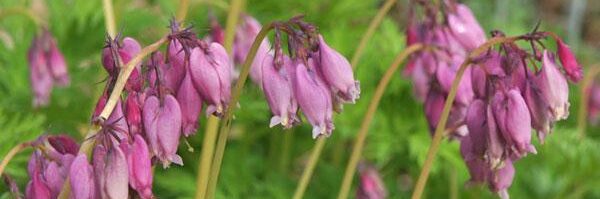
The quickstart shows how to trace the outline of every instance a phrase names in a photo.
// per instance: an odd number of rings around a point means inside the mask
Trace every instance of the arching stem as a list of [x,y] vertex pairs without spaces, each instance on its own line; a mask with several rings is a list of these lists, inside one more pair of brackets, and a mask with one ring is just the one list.
[[322,150],[325,144],[325,140],[328,138],[322,137],[318,137],[314,147],[313,148],[308,162],[306,166],[303,171],[300,181],[296,189],[294,194],[293,199],[302,199],[306,189],[309,183],[313,173],[314,169],[319,158]]
[[223,125],[220,130],[218,137],[215,155],[212,164],[206,198],[213,198],[215,193],[224,152],[228,136],[231,129],[231,125],[234,108],[235,108],[239,100],[240,95],[244,85],[248,77],[251,65],[255,57],[261,42],[266,37],[268,32],[273,29],[273,24],[271,23],[263,27],[255,39],[243,64],[238,80],[232,93],[232,97],[225,112],[223,120]]
[[11,149],[9,151],[4,158],[0,163],[0,177],[3,173],[3,172],[10,161],[15,155],[30,145],[29,142],[24,142],[26,143],[21,143],[15,146]]
[[372,121],[380,101],[388,85],[401,63],[410,55],[423,49],[425,47],[421,44],[415,44],[408,47],[397,55],[396,57],[381,79],[371,100],[362,122],[353,147],[351,156],[346,168],[344,176],[338,196],[338,199],[344,199],[348,197],[354,174],[362,152],[370,124]]
[[45,21],[43,20],[38,16],[30,9],[23,7],[12,7],[10,8],[1,9],[0,12],[0,19],[1,19],[8,16],[17,15],[21,15],[25,16],[29,19],[37,26],[45,26]]
[[381,23],[385,15],[390,9],[394,4],[396,0],[386,0],[385,4],[381,7],[376,15],[370,23],[368,28],[366,32],[362,37],[351,60],[351,66],[355,69],[363,53],[367,43],[373,35],[375,31]]
[[425,162],[421,171],[414,190],[411,199],[420,199],[424,190],[434,160],[442,139],[444,130],[448,119],[449,113],[456,96],[458,86],[467,68],[471,63],[473,59],[485,52],[494,45],[503,43],[515,41],[521,37],[494,37],[471,52],[460,66],[452,83],[452,86],[445,102],[440,120],[437,126],[430,146],[428,150]]

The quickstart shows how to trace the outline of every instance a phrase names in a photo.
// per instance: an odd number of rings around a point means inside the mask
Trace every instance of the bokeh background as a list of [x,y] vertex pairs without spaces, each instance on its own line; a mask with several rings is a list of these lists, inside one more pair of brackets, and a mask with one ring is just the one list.
[[[34,139],[44,133],[54,134],[66,133],[80,140],[88,125],[93,108],[107,75],[101,66],[100,56],[105,36],[104,20],[101,0],[47,0],[38,14],[45,15],[66,59],[72,80],[70,87],[53,90],[50,107],[39,109],[32,109],[26,54],[37,27],[24,16],[4,16],[1,10],[15,6],[29,6],[41,0],[1,0],[0,6],[0,160],[17,143]],[[309,125],[305,124],[290,131],[268,128],[270,116],[266,101],[256,85],[249,85],[244,90],[234,125],[234,131],[227,146],[216,198],[290,198],[295,188],[314,142]],[[589,127],[585,138],[579,139],[576,132],[577,111],[580,92],[578,86],[571,86],[571,118],[557,123],[544,146],[535,138],[538,154],[528,156],[515,164],[517,174],[509,192],[513,198],[600,198],[600,129]],[[364,161],[374,165],[381,173],[390,198],[408,198],[424,161],[430,139],[421,103],[413,98],[410,81],[398,74],[388,87],[371,126],[363,156]],[[336,129],[327,142],[304,198],[334,198],[337,194],[354,138],[379,79],[396,54],[404,48],[404,27],[408,0],[398,0],[369,43],[355,73],[361,83],[362,95],[357,104],[345,106],[344,113],[335,116]],[[540,19],[541,29],[553,31],[564,37],[577,53],[582,64],[587,67],[599,61],[600,33],[600,0],[466,0],[486,32],[497,28],[510,35],[521,34],[531,30]],[[284,20],[299,14],[305,14],[308,21],[316,24],[331,46],[350,58],[368,24],[384,1],[378,0],[247,0],[246,12],[264,23],[274,20]],[[168,20],[174,15],[178,0],[114,0],[117,25],[123,35],[136,38],[145,46],[167,33]],[[425,192],[425,198],[496,198],[484,187],[464,187],[469,175],[459,153],[457,142],[443,141]],[[196,151],[190,152],[182,143],[179,152],[186,166],[174,166],[166,170],[157,168],[155,172],[154,191],[158,198],[190,198],[194,196],[205,119],[203,117],[199,133],[187,140]],[[212,11],[224,25],[226,12],[226,0],[192,0],[187,20],[202,36],[208,33],[208,13]],[[5,171],[18,182],[22,190],[27,181],[26,166],[31,150],[18,154]],[[0,199],[9,198],[7,187],[0,182]]]

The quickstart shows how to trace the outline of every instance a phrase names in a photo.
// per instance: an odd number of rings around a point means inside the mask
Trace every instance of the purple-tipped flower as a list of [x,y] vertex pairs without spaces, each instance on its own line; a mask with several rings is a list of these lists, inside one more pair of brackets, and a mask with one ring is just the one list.
[[[190,58],[190,73],[196,89],[202,98],[208,105],[206,109],[206,114],[222,115],[229,101],[230,95],[230,73],[226,73],[230,68],[229,62],[225,62],[223,58],[227,56],[227,54],[221,55],[224,51],[219,50],[220,48],[215,46],[215,48],[211,48],[210,53],[206,54],[199,48],[194,48],[191,53]],[[221,45],[212,43],[216,45]]]
[[336,97],[346,102],[355,103],[356,99],[358,99],[360,95],[360,87],[359,82],[354,79],[352,68],[350,64],[346,58],[338,52],[328,46],[321,35],[319,35],[319,47],[320,69],[324,78],[332,88],[332,90]]
[[[296,117],[296,112],[298,108],[296,100],[293,95],[290,77],[289,73],[285,70],[292,68],[288,66],[281,66],[278,70],[275,65],[273,56],[267,55],[262,65],[262,87],[273,116],[270,121],[270,127],[280,124],[285,128],[290,128],[295,123],[300,120]],[[292,64],[288,58],[283,64]]]
[[127,161],[128,165],[129,183],[131,187],[137,191],[141,198],[145,199],[149,199],[153,197],[152,190],[152,177],[151,158],[148,147],[141,135],[135,135],[134,142],[130,145],[126,144]]
[[169,166],[171,162],[181,165],[183,165],[181,157],[176,154],[180,136],[181,134],[181,112],[180,107],[176,99],[171,95],[165,95],[162,102],[155,96],[151,96],[146,99],[143,109],[143,124],[150,147],[155,156],[160,160],[165,168]]
[[577,82],[583,78],[583,70],[576,60],[575,56],[567,44],[564,43],[561,39],[557,39],[557,51],[559,59],[567,75],[571,81],[576,82]]
[[462,4],[455,4],[455,12],[448,13],[448,25],[458,41],[468,50],[473,50],[486,41],[485,33],[470,9],[466,5]]
[[73,161],[70,168],[69,175],[69,180],[71,188],[71,198],[76,199],[92,199],[96,198],[96,189],[93,170],[92,166],[88,162],[86,155],[80,153]]
[[292,80],[292,86],[294,94],[299,106],[309,122],[313,127],[312,134],[314,139],[315,138],[321,135],[329,136],[334,128],[332,120],[332,100],[331,95],[328,89],[320,78],[317,71],[309,70],[304,64],[300,63],[296,65]]
[[191,77],[191,73],[187,72],[177,92],[177,101],[181,107],[182,119],[182,126],[183,134],[187,137],[191,135],[196,133],[198,126],[198,120],[202,107],[202,100],[200,96],[194,87]]

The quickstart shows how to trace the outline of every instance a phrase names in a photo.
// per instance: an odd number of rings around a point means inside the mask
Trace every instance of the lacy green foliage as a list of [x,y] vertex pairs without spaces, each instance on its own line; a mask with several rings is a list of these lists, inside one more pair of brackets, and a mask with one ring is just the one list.
[[[0,159],[14,144],[33,139],[43,133],[67,133],[80,138],[81,128],[87,126],[96,99],[103,86],[100,82],[107,76],[100,65],[100,53],[105,35],[101,1],[48,1],[51,27],[67,60],[72,80],[71,87],[54,89],[50,107],[37,110],[31,108],[26,52],[35,31],[32,23],[24,17],[16,16],[0,19],[0,28],[6,30],[14,40],[15,48],[11,50],[0,44]],[[244,90],[236,116],[231,137],[226,150],[216,198],[289,198],[293,193],[314,142],[310,135],[310,126],[305,124],[286,133],[278,127],[272,129],[268,128],[270,113],[262,93],[257,86],[249,83]],[[431,139],[421,104],[412,97],[412,84],[398,73],[386,91],[370,128],[363,157],[380,168],[391,198],[408,198],[422,165]],[[572,118],[559,124],[544,146],[536,143],[539,154],[529,156],[516,164],[517,175],[509,194],[515,198],[575,198],[577,193],[589,198],[599,198],[600,194],[596,187],[600,186],[600,173],[596,168],[600,159],[600,141],[596,138],[577,139],[574,129],[575,115],[578,100],[577,87],[571,87]],[[351,148],[351,139],[355,136],[378,81],[393,59],[404,47],[403,26],[389,16],[383,22],[369,43],[355,73],[361,82],[362,96],[356,105],[346,105],[343,113],[335,116],[336,129],[327,142],[306,194],[305,198],[331,198],[336,196]],[[283,20],[298,14],[305,14],[308,21],[315,23],[330,45],[351,59],[356,46],[381,2],[354,0],[297,1],[293,0],[249,0],[247,4],[247,11],[263,23],[273,20]],[[126,36],[133,36],[145,46],[169,31],[165,27],[177,8],[177,1],[169,0],[130,1],[114,0],[118,28]],[[199,134],[187,139],[196,151],[189,152],[183,143],[178,153],[184,158],[185,167],[174,166],[169,169],[155,168],[154,191],[159,198],[193,198],[195,191],[197,170],[206,118],[202,118]],[[463,185],[468,179],[468,173],[461,159],[456,141],[443,141],[425,193],[428,198],[448,198],[451,172],[456,171],[459,198],[495,198],[492,194],[482,187],[467,188]],[[510,34],[528,32],[538,19],[532,11],[535,7],[532,1],[511,0],[510,14],[503,19],[494,17],[498,7],[486,1],[466,0],[486,30],[501,29]],[[192,6],[187,20],[202,34],[207,33],[207,14],[211,9],[221,23],[225,22],[226,11],[191,0]],[[27,179],[25,167],[31,150],[26,150],[14,159],[5,171],[15,178],[23,191]],[[19,0],[2,0],[0,8],[26,4]],[[289,151],[284,151],[284,133],[292,134]],[[0,199],[9,198],[4,185],[0,182]],[[541,23],[544,29],[560,29],[555,24]],[[403,12],[393,7],[391,12]]]

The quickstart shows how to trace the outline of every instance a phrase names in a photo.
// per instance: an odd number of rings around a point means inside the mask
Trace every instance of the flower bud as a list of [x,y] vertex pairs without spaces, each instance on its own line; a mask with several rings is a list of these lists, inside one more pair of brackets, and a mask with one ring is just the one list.
[[353,103],[359,98],[360,90],[359,82],[354,79],[352,68],[347,59],[338,52],[328,46],[321,35],[319,37],[320,69],[325,80],[331,86],[333,93],[346,102]]
[[316,71],[309,70],[304,64],[300,63],[296,65],[292,80],[292,87],[294,94],[299,106],[309,122],[313,126],[312,135],[314,139],[320,135],[329,136],[334,127],[332,120],[332,99],[329,91],[318,75]]
[[94,178],[93,168],[89,163],[85,154],[79,154],[73,161],[69,170],[69,180],[71,188],[71,199],[92,199],[96,198],[96,188]]
[[[293,96],[290,75],[285,71],[291,67],[284,66],[277,70],[274,64],[274,59],[272,55],[267,55],[262,64],[262,88],[272,113],[274,115],[271,119],[270,123],[270,127],[280,124],[285,128],[289,128],[300,119],[295,117],[298,106],[296,100]],[[292,64],[289,59],[284,62],[284,64]]]
[[162,102],[162,104],[157,96],[151,96],[145,100],[142,114],[144,127],[149,143],[150,148],[154,154],[162,163],[164,168],[168,167],[171,162],[181,165],[183,164],[181,157],[176,154],[180,136],[181,134],[181,111],[176,99],[171,95],[165,95]]
[[198,126],[198,121],[202,106],[202,101],[199,94],[194,87],[193,84],[190,73],[186,73],[184,78],[177,92],[177,101],[181,107],[182,125],[183,134],[187,137],[191,135],[196,133]]
[[57,85],[61,86],[65,86],[69,85],[70,81],[70,80],[67,69],[67,65],[65,60],[62,54],[58,48],[55,40],[53,38],[50,42],[48,56],[48,65],[52,74],[53,77],[56,81]]
[[360,169],[360,179],[358,187],[356,193],[356,199],[383,199],[387,197],[387,192],[384,184],[381,179],[379,172],[374,168],[369,167]]
[[127,99],[125,103],[125,116],[127,124],[129,128],[129,132],[132,136],[134,135],[141,134],[142,132],[142,113],[141,100],[140,93],[135,92],[131,92],[127,97]]
[[127,159],[129,179],[129,183],[131,187],[137,191],[141,198],[145,199],[149,199],[153,197],[152,190],[152,177],[151,158],[148,147],[141,135],[135,135],[133,144],[127,146]]
[[576,60],[575,56],[567,44],[564,43],[561,39],[557,39],[557,51],[559,59],[567,75],[571,81],[576,82],[577,82],[583,78],[583,70]]
[[448,21],[448,25],[458,41],[468,50],[473,50],[486,41],[485,33],[470,9],[466,5],[462,4],[456,4],[455,8],[455,12],[450,12],[447,16]]

